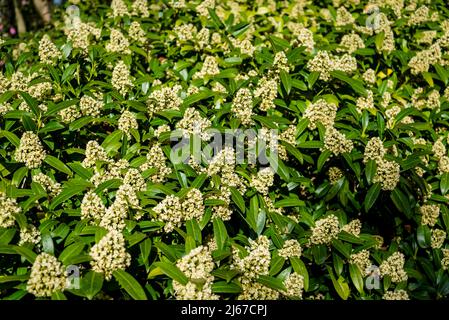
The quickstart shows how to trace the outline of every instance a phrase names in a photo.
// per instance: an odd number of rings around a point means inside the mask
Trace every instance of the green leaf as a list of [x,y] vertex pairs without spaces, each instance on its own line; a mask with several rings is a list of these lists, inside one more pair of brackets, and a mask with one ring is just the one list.
[[86,185],[77,185],[79,186],[74,186],[68,187],[62,190],[62,191],[59,195],[54,198],[49,207],[50,210],[54,210],[56,207],[69,199],[75,195],[76,195],[82,192],[86,189]]
[[440,188],[442,195],[445,195],[449,189],[449,173],[447,172],[446,172],[441,175],[440,186]]
[[357,93],[362,96],[367,96],[367,92],[364,86],[362,81],[348,77],[344,72],[337,70],[330,72],[331,76],[349,84],[353,90]]
[[20,92],[20,94],[32,111],[34,115],[38,116],[40,114],[40,110],[38,106],[38,101],[33,97],[28,94],[29,93],[24,92]]
[[366,212],[368,212],[372,206],[373,206],[377,199],[380,193],[381,189],[381,185],[378,181],[377,183],[373,184],[368,191],[366,197],[365,196],[364,207]]
[[155,262],[154,265],[159,268],[161,269],[161,271],[172,279],[175,280],[183,285],[186,285],[189,281],[188,279],[182,271],[176,266],[170,263],[164,262]]
[[327,246],[323,245],[314,245],[312,248],[312,253],[316,264],[320,265],[324,263],[325,263],[326,260],[328,255],[328,251]]
[[36,125],[34,121],[28,116],[26,115],[24,115],[21,117],[22,119],[23,126],[26,131],[36,131],[37,126]]
[[42,238],[41,242],[42,246],[42,251],[48,253],[52,255],[54,255],[54,245],[52,237],[50,233],[44,233],[41,238]]
[[290,47],[290,43],[287,40],[271,35],[270,34],[269,39],[270,41],[273,47],[274,47],[276,51],[282,51]]
[[67,298],[61,291],[57,291],[53,293],[52,292],[51,299],[52,300],[67,300]]
[[186,254],[197,247],[197,245],[194,238],[192,236],[188,235],[185,238],[185,250]]
[[102,288],[104,279],[103,280],[103,275],[100,273],[95,272],[91,270],[84,276],[82,278],[80,282],[80,288],[85,297],[87,297],[91,301]]
[[291,78],[289,74],[283,70],[281,70],[280,75],[281,81],[284,88],[288,96],[288,93],[289,95],[292,87],[292,82]]
[[224,28],[224,26],[220,19],[217,15],[214,9],[208,8],[209,14],[217,28],[222,29]]
[[285,291],[286,289],[283,283],[280,279],[269,276],[264,275],[260,275],[257,279],[257,283],[258,282],[272,289],[281,291]]
[[292,155],[302,164],[303,164],[303,160],[304,161],[302,153],[297,149],[290,144],[284,141],[281,141],[282,145],[286,148],[287,152]]
[[331,279],[334,287],[337,293],[343,300],[347,300],[350,294],[350,290],[349,286],[343,277],[340,276],[337,281],[334,275],[332,269],[328,266],[327,265],[328,272]]
[[198,93],[194,94],[191,95],[184,99],[183,104],[183,106],[189,106],[202,100],[204,100],[214,95],[212,91],[208,90],[204,91],[202,91]]
[[302,142],[297,145],[298,148],[313,149],[318,149],[323,148],[324,145],[322,141],[304,141],[306,142]]
[[433,65],[437,73],[440,78],[444,83],[446,85],[448,84],[449,76],[449,70],[448,72],[445,68],[438,64],[435,64]]
[[18,187],[22,181],[24,177],[28,174],[28,168],[24,167],[20,167],[22,168],[17,169],[14,173],[12,180],[12,184],[13,184]]
[[417,229],[417,239],[418,245],[422,248],[427,248],[430,246],[431,242],[431,233],[429,227],[426,225],[419,225]]
[[140,252],[140,257],[145,266],[147,266],[149,265],[149,261],[148,261],[152,246],[152,243],[151,238],[147,238],[139,244]]
[[312,88],[318,79],[320,75],[320,72],[314,71],[315,72],[311,72],[307,77],[307,80],[309,89],[313,89]]
[[55,157],[48,154],[44,160],[44,161],[51,166],[59,171],[60,171],[68,175],[72,175],[72,173],[71,171],[62,161]]
[[170,246],[161,241],[155,241],[154,244],[154,246],[160,250],[170,261],[176,261],[178,258],[176,251]]
[[214,270],[210,273],[214,276],[226,280],[226,282],[229,282],[240,273],[238,270],[232,269],[219,268]]
[[449,208],[446,207],[448,206],[441,206],[441,213],[444,225],[446,228],[446,233],[449,233]]
[[278,174],[280,178],[286,182],[290,182],[290,175],[288,167],[284,164],[284,163],[277,155],[275,156],[274,154],[270,154],[268,157],[269,162],[272,169]]
[[226,241],[228,237],[226,227],[223,221],[219,218],[215,218],[214,220],[213,218],[213,226],[214,238],[216,242],[217,246],[219,250],[222,250]]
[[137,280],[131,275],[125,271],[123,270],[115,270],[113,273],[114,278],[115,278],[123,289],[135,300],[147,300],[147,298],[145,292]]
[[209,177],[205,174],[199,174],[192,183],[191,186],[193,188],[197,188],[197,189],[201,188],[201,187],[207,179]]
[[413,212],[411,208],[410,202],[404,193],[397,187],[391,192],[390,197],[398,210],[406,215],[407,218],[411,218],[413,214]]
[[83,117],[78,119],[70,123],[69,128],[70,131],[75,131],[87,125],[92,123],[94,118],[90,116],[85,116]]
[[266,223],[266,214],[265,210],[261,209],[260,208],[256,219],[256,227],[255,232],[256,230],[257,235],[260,235],[263,231],[265,227]]
[[274,203],[274,205],[276,208],[289,207],[301,207],[305,206],[305,205],[304,201],[299,199],[293,198],[286,198],[288,199],[283,199],[278,201]]
[[32,264],[33,264],[37,256],[37,254],[31,250],[25,247],[19,246],[13,246],[13,248],[17,254],[19,254]]
[[124,182],[120,179],[112,179],[103,182],[95,189],[95,193],[99,195],[105,190],[118,189],[123,183]]
[[317,162],[317,170],[320,171],[321,171],[324,165],[329,158],[332,154],[333,153],[329,150],[324,150],[320,155]]
[[27,274],[23,275],[14,275],[6,276],[8,275],[0,276],[0,285],[1,283],[16,282],[23,282],[28,280],[29,279],[29,275]]
[[2,137],[2,136],[8,139],[15,147],[19,147],[20,143],[20,139],[13,133],[5,130],[0,130],[0,137]]
[[273,276],[280,272],[285,263],[285,259],[283,257],[279,256],[276,256],[271,259],[270,266],[269,275],[272,276]]
[[121,130],[117,130],[115,131],[109,135],[107,137],[102,143],[101,146],[105,149],[106,153],[109,153],[109,151],[114,150],[118,150],[117,146],[121,146],[120,142],[123,136],[123,132]]
[[10,243],[10,242],[14,237],[16,233],[16,229],[12,228],[7,228],[9,229],[4,229],[0,231],[0,245],[6,245]]
[[371,183],[374,176],[375,176],[377,169],[377,165],[375,160],[370,159],[366,165],[365,174],[368,183]]
[[350,257],[350,247],[348,248],[344,243],[337,239],[333,239],[332,242],[332,246],[336,249],[347,259]]
[[257,230],[257,226],[256,224],[259,211],[259,204],[257,195],[254,195],[250,200],[250,207],[248,211],[247,212],[247,220],[250,225],[251,228],[255,231]]
[[15,246],[11,245],[4,244],[0,244],[0,254],[17,254],[16,249],[15,251]]
[[432,76],[432,74],[428,72],[423,72],[421,73],[423,77],[429,85],[431,87],[435,86],[434,85],[434,82]]
[[239,191],[235,188],[234,187],[230,187],[231,197],[232,201],[235,203],[242,213],[246,212],[245,211],[245,203],[243,198]]
[[304,263],[300,258],[296,257],[290,257],[289,259],[294,271],[302,276],[303,276],[304,284],[304,290],[307,291],[308,291],[309,285],[309,275],[306,267]]
[[362,275],[360,269],[359,271],[359,267],[353,264],[349,264],[349,271],[351,279],[355,287],[360,294],[363,294],[364,292],[364,284]]
[[212,284],[212,291],[217,294],[222,293],[237,294],[242,292],[242,288],[237,284],[232,282],[230,283],[225,282],[227,281],[219,281]]
[[59,256],[59,260],[64,264],[67,265],[67,260],[71,258],[80,254],[83,250],[85,246],[86,245],[82,242],[75,242],[64,249]]
[[61,78],[62,83],[66,82],[70,77],[71,79],[76,70],[79,64],[75,63],[73,64],[72,64],[64,70],[64,71]]
[[68,166],[76,173],[82,178],[89,181],[93,174],[87,169],[83,167],[80,163],[74,162],[72,163],[68,163]]

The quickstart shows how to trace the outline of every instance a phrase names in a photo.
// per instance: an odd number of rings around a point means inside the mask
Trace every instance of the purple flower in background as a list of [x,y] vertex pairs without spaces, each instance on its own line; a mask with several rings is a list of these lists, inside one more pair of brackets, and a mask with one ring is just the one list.
[[12,25],[9,30],[9,32],[11,35],[15,35],[17,31],[16,30]]

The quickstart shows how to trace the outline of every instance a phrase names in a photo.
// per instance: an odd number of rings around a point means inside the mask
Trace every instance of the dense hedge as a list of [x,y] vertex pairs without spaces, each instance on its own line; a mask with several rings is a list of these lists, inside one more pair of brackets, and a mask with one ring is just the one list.
[[[0,81],[0,297],[7,299],[51,298],[56,299],[445,299],[449,293],[449,250],[446,233],[449,229],[449,158],[447,153],[449,105],[449,12],[445,1],[396,0],[382,1],[263,1],[179,1],[113,0],[110,5],[102,1],[71,1],[75,6],[54,14],[52,26],[22,38],[0,40],[2,71]],[[248,155],[256,142],[265,142],[265,162],[236,161],[236,147],[229,143],[210,158],[206,146],[221,134],[253,128],[259,135],[242,142]],[[199,142],[203,153],[179,163],[172,157],[181,137]]]

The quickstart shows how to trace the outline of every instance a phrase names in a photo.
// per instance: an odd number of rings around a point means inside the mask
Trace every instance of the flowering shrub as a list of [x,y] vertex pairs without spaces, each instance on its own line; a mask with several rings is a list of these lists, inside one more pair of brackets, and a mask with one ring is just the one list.
[[[3,65],[0,80],[0,297],[7,299],[37,298],[72,299],[440,299],[449,295],[449,245],[446,240],[449,227],[449,157],[447,153],[449,117],[449,13],[445,0],[334,1],[218,1],[151,1],[141,0],[71,1],[75,5],[55,14],[52,27],[20,39],[1,39],[0,54]],[[232,141],[213,148],[208,143],[229,134]],[[238,131],[253,130],[258,136],[246,136],[237,147]],[[188,154],[179,162],[176,153]]]

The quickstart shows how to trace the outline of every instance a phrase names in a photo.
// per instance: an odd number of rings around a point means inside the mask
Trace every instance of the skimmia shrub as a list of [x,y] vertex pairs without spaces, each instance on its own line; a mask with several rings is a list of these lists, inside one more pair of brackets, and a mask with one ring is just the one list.
[[0,39],[0,297],[6,299],[221,299],[445,299],[449,294],[449,209],[449,157],[447,149],[449,121],[449,12],[446,1],[407,0],[369,1],[182,0],[178,1],[72,0],[56,14],[51,26],[20,39]]

